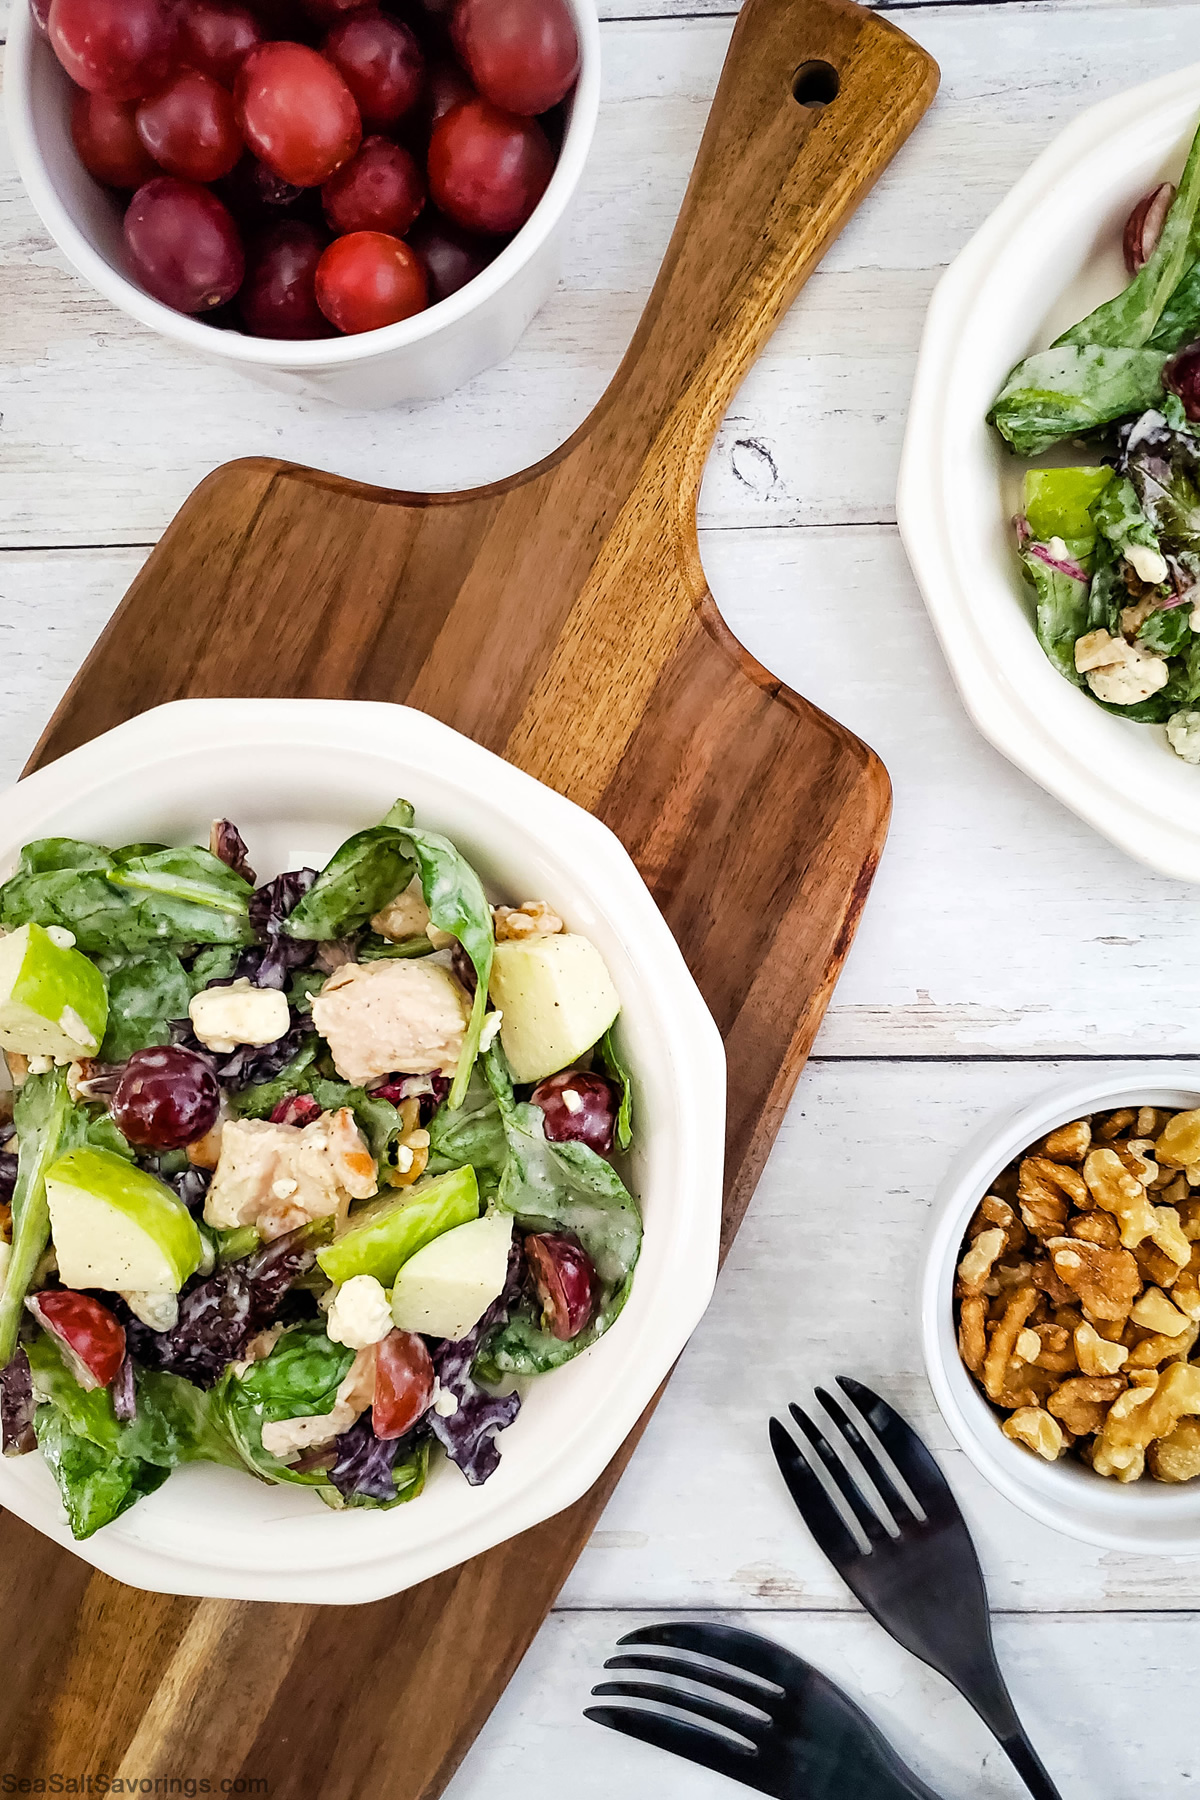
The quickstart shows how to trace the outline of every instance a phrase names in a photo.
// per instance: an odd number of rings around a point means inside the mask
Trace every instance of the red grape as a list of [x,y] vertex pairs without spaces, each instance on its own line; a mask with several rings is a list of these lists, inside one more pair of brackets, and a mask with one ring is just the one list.
[[246,55],[264,39],[263,27],[254,13],[236,0],[181,0],[178,11],[181,55],[184,63],[231,87]]
[[30,10],[35,26],[43,36],[48,36],[49,30],[49,17],[51,0],[30,0]]
[[428,209],[409,235],[408,242],[421,258],[426,268],[431,302],[444,300],[477,276],[493,259],[497,251],[496,241],[473,238],[451,222]]
[[546,1138],[554,1142],[582,1142],[603,1156],[612,1150],[618,1105],[617,1093],[613,1083],[600,1074],[571,1070],[554,1075],[540,1082],[531,1095],[532,1102],[544,1112]]
[[49,36],[56,55],[72,79],[83,88],[116,99],[138,99],[162,85],[169,74],[176,45],[176,21],[168,0],[52,0],[49,18]]
[[428,160],[430,191],[438,207],[465,228],[491,234],[514,232],[529,218],[549,183],[554,167],[554,154],[538,122],[504,112],[479,97],[460,106],[441,119],[431,137]]
[[500,108],[522,115],[537,115],[557,105],[573,87],[579,73],[580,51],[574,21],[565,0],[458,0],[452,23],[453,42],[478,91]]
[[35,1317],[63,1348],[72,1371],[83,1387],[89,1391],[108,1386],[116,1376],[124,1360],[126,1348],[125,1331],[112,1311],[92,1296],[69,1289],[47,1289],[31,1297],[28,1303]]
[[350,334],[376,329],[400,321],[424,309],[429,295],[423,266],[414,252],[398,238],[374,231],[359,231],[336,239],[323,253],[316,274],[316,295],[323,314],[341,331]]
[[177,1149],[206,1135],[218,1118],[221,1094],[216,1075],[205,1059],[179,1046],[164,1046],[137,1051],[126,1065],[111,1101],[112,1117],[130,1143],[157,1150]]
[[425,73],[424,59],[414,33],[405,24],[374,11],[352,15],[336,25],[323,42],[322,51],[344,78],[357,103],[365,125],[377,127],[390,126],[413,108],[422,91]]
[[1138,202],[1127,219],[1123,235],[1123,254],[1130,274],[1136,274],[1150,258],[1160,238],[1167,214],[1174,199],[1176,190],[1171,183],[1163,183],[1148,193]]
[[314,49],[287,41],[261,45],[244,60],[235,91],[239,121],[250,149],[276,174],[300,187],[320,185],[355,152],[361,140],[361,119],[352,94],[339,72]]
[[217,185],[217,193],[237,219],[254,224],[278,221],[282,215],[310,197],[313,191],[298,187],[283,180],[247,151],[240,160],[231,175]]
[[427,90],[428,122],[431,128],[444,116],[458,106],[476,97],[472,86],[456,63],[447,60],[432,63],[428,69]]
[[543,1309],[542,1327],[563,1342],[576,1338],[590,1320],[593,1306],[594,1267],[588,1255],[574,1239],[557,1232],[526,1235],[524,1245],[529,1265]]
[[376,1374],[372,1412],[372,1426],[379,1439],[395,1439],[404,1435],[427,1411],[433,1396],[434,1368],[428,1349],[420,1336],[413,1332],[394,1330],[377,1346]]
[[425,199],[424,181],[415,158],[406,150],[381,135],[365,139],[357,154],[326,182],[321,191],[325,216],[334,233],[382,232],[401,237],[408,231],[423,207]]
[[98,180],[118,189],[135,189],[158,173],[158,167],[137,134],[134,102],[112,100],[104,96],[78,89],[72,103],[71,128],[74,144],[83,166]]
[[[270,228],[253,247],[248,258],[247,271],[237,301],[246,332],[257,337],[294,340],[317,339],[333,335],[332,328],[316,304],[315,274],[327,241],[325,234],[310,224],[298,221],[284,221]],[[277,1123],[306,1124],[319,1115],[320,1108],[307,1096],[292,1096],[281,1104],[272,1117]]]
[[158,93],[138,105],[136,117],[138,136],[159,166],[169,174],[198,183],[212,182],[230,173],[240,158],[243,147],[231,95],[210,76],[196,70],[184,70]]
[[1200,340],[1184,346],[1166,363],[1162,377],[1164,386],[1179,397],[1189,420],[1200,423]]

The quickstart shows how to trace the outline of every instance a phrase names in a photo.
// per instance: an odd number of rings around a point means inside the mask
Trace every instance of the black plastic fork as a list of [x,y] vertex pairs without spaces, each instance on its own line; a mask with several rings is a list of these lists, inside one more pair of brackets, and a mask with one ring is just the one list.
[[[1019,1721],[996,1660],[985,1588],[976,1552],[956,1500],[937,1463],[916,1433],[884,1400],[857,1380],[838,1376],[838,1384],[889,1457],[917,1503],[916,1508],[899,1491],[874,1448],[836,1397],[819,1387],[815,1394],[835,1428],[831,1438],[795,1403],[788,1409],[867,1541],[864,1549],[788,1430],[775,1417],[769,1421],[772,1449],[791,1496],[814,1538],[861,1604],[894,1639],[952,1683],[991,1729],[1035,1800],[1062,1800]],[[878,1493],[878,1507],[872,1504],[854,1467],[854,1460]]]
[[[906,1766],[872,1722],[831,1680],[798,1656],[759,1635],[716,1623],[674,1621],[640,1628],[619,1640],[620,1646],[652,1646],[610,1658],[604,1668],[681,1678],[708,1691],[698,1695],[658,1682],[625,1679],[598,1684],[592,1691],[597,1697],[658,1703],[675,1709],[675,1715],[611,1703],[586,1709],[585,1717],[718,1772],[780,1800],[937,1800],[937,1796]],[[714,1670],[678,1654],[711,1658],[727,1666]]]

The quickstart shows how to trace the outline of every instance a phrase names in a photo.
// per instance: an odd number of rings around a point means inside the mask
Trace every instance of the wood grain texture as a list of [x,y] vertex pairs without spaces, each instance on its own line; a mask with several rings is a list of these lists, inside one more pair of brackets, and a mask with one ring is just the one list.
[[[725,1241],[735,1232],[849,944],[887,824],[888,782],[880,763],[859,741],[771,677],[726,632],[703,582],[694,507],[712,435],[752,359],[839,226],[922,115],[937,82],[933,61],[898,31],[844,0],[751,0],[738,25],[675,235],[642,322],[613,385],[577,436],[536,470],[471,495],[392,494],[259,458],[218,472],[198,489],[148,563],[34,752],[42,763],[150,704],[193,694],[299,694],[403,700],[441,717],[595,811],[618,831],[648,878],[722,1029],[732,1066]],[[359,1609],[249,1607],[144,1598],[86,1571],[6,1517],[0,1529],[3,1615],[25,1619],[30,1660],[0,1700],[7,1765],[69,1766],[83,1754],[134,1774],[266,1778],[272,1794],[433,1796],[443,1788],[536,1631],[634,1447],[632,1438],[591,1493],[555,1520],[401,1597]],[[791,98],[793,71],[815,57],[838,70],[839,97],[820,113]],[[61,1596],[40,1636],[35,1625],[54,1586]]]

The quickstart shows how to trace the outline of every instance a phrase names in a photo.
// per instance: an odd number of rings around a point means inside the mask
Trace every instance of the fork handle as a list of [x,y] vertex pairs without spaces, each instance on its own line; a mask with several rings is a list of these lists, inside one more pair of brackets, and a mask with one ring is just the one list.
[[1061,1794],[1049,1775],[1023,1728],[1018,1723],[1015,1730],[1007,1734],[996,1733],[998,1740],[1031,1794],[1038,1800],[1062,1800]]

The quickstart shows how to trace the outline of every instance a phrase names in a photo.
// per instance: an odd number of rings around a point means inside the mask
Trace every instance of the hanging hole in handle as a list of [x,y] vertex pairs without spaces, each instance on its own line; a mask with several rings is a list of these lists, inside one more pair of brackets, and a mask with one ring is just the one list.
[[840,87],[840,78],[835,68],[827,62],[816,60],[803,63],[795,72],[792,83],[792,94],[797,103],[809,110],[819,111],[836,98]]

